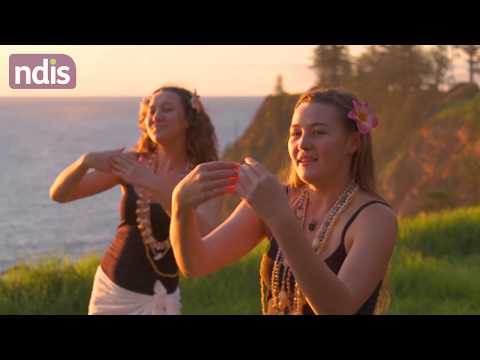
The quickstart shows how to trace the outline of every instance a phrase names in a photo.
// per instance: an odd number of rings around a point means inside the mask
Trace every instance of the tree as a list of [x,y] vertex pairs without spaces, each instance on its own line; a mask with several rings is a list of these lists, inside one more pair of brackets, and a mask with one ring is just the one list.
[[432,77],[432,64],[429,58],[419,46],[415,45],[379,45],[377,46],[369,46],[366,50],[357,60],[355,68],[355,78],[356,88],[366,91],[374,97],[383,97],[388,94],[397,94],[401,97],[405,96],[410,92],[427,87]]
[[479,64],[480,60],[480,45],[456,45],[455,48],[460,50],[468,57],[469,73],[469,81],[470,83],[474,83],[474,75],[480,73],[480,69],[476,66]]
[[314,49],[313,65],[309,67],[315,71],[317,79],[317,83],[316,85],[324,87],[335,87],[344,86],[351,81],[352,73],[352,66],[348,46],[344,45],[319,45]]
[[439,91],[443,84],[444,86],[449,79],[447,78],[447,74],[451,66],[452,60],[448,54],[449,47],[445,45],[439,45],[430,50],[430,55],[432,63],[432,78],[433,86]]
[[355,78],[353,90],[361,98],[369,102],[381,120],[381,125],[375,132],[375,157],[377,165],[381,168],[386,165],[414,130],[421,126],[424,119],[424,114],[437,94],[424,90],[431,90],[433,69],[431,59],[426,51],[421,46],[413,45],[377,45],[367,47],[363,53],[356,59],[354,70]]
[[274,91],[274,95],[284,95],[287,93],[284,91],[283,84],[283,79],[282,75],[278,75],[276,81],[276,83]]

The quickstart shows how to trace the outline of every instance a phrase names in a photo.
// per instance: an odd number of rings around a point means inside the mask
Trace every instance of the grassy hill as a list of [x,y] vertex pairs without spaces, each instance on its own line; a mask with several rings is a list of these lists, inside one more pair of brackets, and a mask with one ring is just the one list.
[[[480,276],[480,207],[446,211],[406,218],[400,221],[399,238],[391,268],[390,283],[393,299],[389,314],[480,314],[480,288],[477,283]],[[76,261],[65,259],[47,259],[37,264],[19,266],[3,274],[0,278],[0,314],[86,314],[94,273],[99,262],[98,256],[89,256]],[[181,279],[183,314],[260,314],[260,301],[258,272],[260,256],[267,244],[263,242],[252,252],[237,263],[205,278],[191,279]]]

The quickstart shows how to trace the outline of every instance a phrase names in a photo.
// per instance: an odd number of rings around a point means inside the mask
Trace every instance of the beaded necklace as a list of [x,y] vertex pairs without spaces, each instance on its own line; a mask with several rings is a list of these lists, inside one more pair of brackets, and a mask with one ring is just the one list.
[[[144,188],[138,187],[135,189],[138,195],[136,214],[137,226],[140,232],[144,244],[146,255],[154,271],[159,275],[164,277],[173,278],[177,277],[179,275],[178,270],[176,273],[172,274],[161,272],[156,265],[155,261],[161,260],[168,252],[171,248],[169,237],[163,240],[159,240],[153,236],[151,221],[151,204],[152,192]],[[140,156],[139,161],[145,161],[147,166],[156,174],[158,167],[158,158],[155,153],[150,156]],[[192,164],[187,164],[184,174],[185,176],[192,168]]]
[[[263,281],[261,281],[262,289],[262,310],[263,314],[272,315],[283,315],[288,314],[301,315],[306,300],[297,282],[293,278],[294,286],[293,293],[291,288],[292,272],[279,248],[272,267],[271,282],[271,297],[265,306],[264,296]],[[351,202],[358,189],[358,185],[352,181],[342,193],[327,214],[325,219],[322,223],[318,236],[314,237],[312,247],[316,255],[320,253],[326,241],[331,234],[333,228],[340,215],[348,206]],[[301,222],[302,229],[305,228],[306,215],[309,201],[308,190],[304,189],[298,199],[292,205],[296,216]],[[282,266],[284,270],[282,278],[280,281],[280,270]]]

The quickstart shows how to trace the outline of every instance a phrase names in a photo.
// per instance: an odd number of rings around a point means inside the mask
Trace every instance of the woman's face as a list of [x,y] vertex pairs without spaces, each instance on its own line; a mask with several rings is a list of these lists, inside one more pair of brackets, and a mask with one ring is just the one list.
[[160,91],[152,96],[148,105],[147,114],[145,121],[147,134],[154,143],[162,144],[169,143],[185,135],[188,125],[186,115],[179,96],[175,93],[170,91]]
[[349,171],[350,163],[353,153],[358,149],[359,139],[357,132],[349,133],[342,122],[347,120],[341,118],[339,113],[334,105],[319,103],[302,103],[295,111],[292,118],[288,147],[290,158],[300,179],[307,184],[319,184],[341,175],[343,171]]

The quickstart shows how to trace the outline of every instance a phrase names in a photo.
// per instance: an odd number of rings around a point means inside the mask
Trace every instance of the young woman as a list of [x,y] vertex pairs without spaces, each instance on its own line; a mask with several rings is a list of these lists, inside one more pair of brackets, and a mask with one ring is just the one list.
[[[87,153],[61,172],[50,189],[50,195],[53,200],[63,203],[87,197],[120,185],[122,192],[120,207],[121,221],[114,240],[104,254],[95,276],[88,314],[180,314],[180,301],[178,268],[168,239],[172,189],[195,166],[202,163],[217,160],[216,138],[213,126],[198,97],[187,90],[177,87],[162,87],[142,101],[139,116],[140,138],[135,149],[128,152],[120,150]],[[218,198],[203,204],[196,213],[198,221],[197,231],[204,234],[219,223],[220,202]],[[217,162],[213,166],[227,174],[232,164]]]
[[[376,193],[370,131],[378,124],[376,117],[369,112],[367,105],[348,92],[333,89],[308,91],[297,102],[291,123],[288,149],[291,161],[291,174],[288,186],[283,186],[258,162],[248,157],[237,171],[239,176],[230,178],[235,182],[234,191],[244,199],[226,221],[209,234],[202,237],[195,208],[212,197],[212,191],[203,191],[210,188],[212,183],[229,177],[214,176],[212,171],[205,170],[201,178],[197,175],[198,169],[186,176],[176,187],[173,194],[172,217],[170,236],[180,270],[188,276],[201,276],[218,270],[238,260],[252,249],[267,235],[271,244],[261,263],[262,302],[264,314],[373,314],[384,310],[385,279],[397,236],[396,215]],[[218,194],[234,190],[229,184],[216,189]]]

